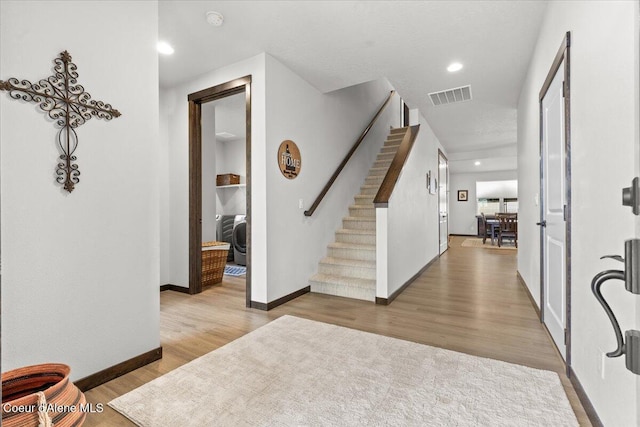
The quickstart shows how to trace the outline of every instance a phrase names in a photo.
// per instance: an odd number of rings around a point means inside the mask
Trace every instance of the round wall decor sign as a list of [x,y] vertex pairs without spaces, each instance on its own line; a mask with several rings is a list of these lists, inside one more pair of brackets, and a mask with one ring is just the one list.
[[278,151],[278,164],[281,171],[284,176],[289,179],[294,179],[299,175],[301,168],[301,157],[300,152],[296,144],[290,140],[285,140],[280,145]]

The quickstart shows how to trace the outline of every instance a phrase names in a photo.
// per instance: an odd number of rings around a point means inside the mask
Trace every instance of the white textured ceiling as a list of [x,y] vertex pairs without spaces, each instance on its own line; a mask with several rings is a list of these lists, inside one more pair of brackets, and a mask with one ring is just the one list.
[[[427,119],[446,150],[452,153],[516,144],[516,110],[518,97],[536,40],[546,5],[545,1],[193,1],[164,1],[159,2],[160,16],[159,38],[172,44],[177,52],[173,56],[160,58],[160,82],[163,87],[172,86],[219,67],[265,52],[282,62],[322,92],[327,92],[382,77],[387,77],[411,108],[418,108]],[[472,85],[473,101],[440,107],[432,107],[427,93],[467,85]],[[226,19],[222,27],[209,26],[204,14],[211,9],[222,13]],[[453,61],[463,62],[464,69],[456,73],[448,73],[445,68]]]

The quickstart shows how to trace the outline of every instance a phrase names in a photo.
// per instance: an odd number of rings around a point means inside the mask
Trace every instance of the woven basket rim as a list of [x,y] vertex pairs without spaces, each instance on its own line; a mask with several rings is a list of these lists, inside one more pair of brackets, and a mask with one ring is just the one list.
[[[44,391],[45,396],[55,393],[67,384],[71,370],[68,365],[60,363],[46,363],[27,366],[18,368],[2,373],[2,379],[3,391],[5,388],[5,383],[31,378],[35,375],[44,374],[60,375],[61,379],[53,385],[48,388]],[[2,403],[10,403],[15,406],[32,404],[38,401],[36,393],[32,393],[16,399],[5,401],[3,397]]]

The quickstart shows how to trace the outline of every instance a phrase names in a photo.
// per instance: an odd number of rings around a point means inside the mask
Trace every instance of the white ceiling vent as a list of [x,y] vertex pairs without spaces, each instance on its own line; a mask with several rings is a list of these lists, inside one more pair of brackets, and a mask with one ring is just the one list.
[[471,90],[470,84],[466,86],[445,90],[443,91],[430,93],[428,94],[434,106],[438,106],[468,101],[472,99]]

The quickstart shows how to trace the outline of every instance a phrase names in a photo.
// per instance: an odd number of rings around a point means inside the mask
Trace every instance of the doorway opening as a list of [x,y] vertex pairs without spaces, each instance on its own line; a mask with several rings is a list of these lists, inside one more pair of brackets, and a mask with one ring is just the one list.
[[571,188],[570,149],[571,145],[570,118],[570,33],[567,32],[539,94],[540,116],[540,223],[540,314],[541,322],[545,325],[566,365],[567,375],[570,376],[571,356],[571,266]]
[[[189,108],[189,294],[202,293],[202,240],[229,240],[230,250],[236,264],[246,264],[246,306],[250,307],[251,295],[251,97],[251,76],[247,76],[193,93],[188,96]],[[238,106],[244,107],[244,121],[239,125],[232,119],[226,120],[225,128],[216,129],[215,109],[223,116],[230,110],[236,110]],[[230,234],[219,232],[222,225],[216,215],[234,216]],[[214,176],[221,175],[229,182],[213,182]],[[223,144],[235,144],[225,147],[218,147],[211,143],[219,141]],[[242,250],[235,243],[244,240],[244,254]],[[244,134],[244,147],[238,147],[242,138],[239,134]],[[216,162],[219,166],[211,164],[211,158],[217,158]],[[236,157],[244,155],[244,162]],[[203,160],[207,166],[203,173]],[[226,158],[227,162],[219,162]],[[243,233],[235,228],[242,229]]]

